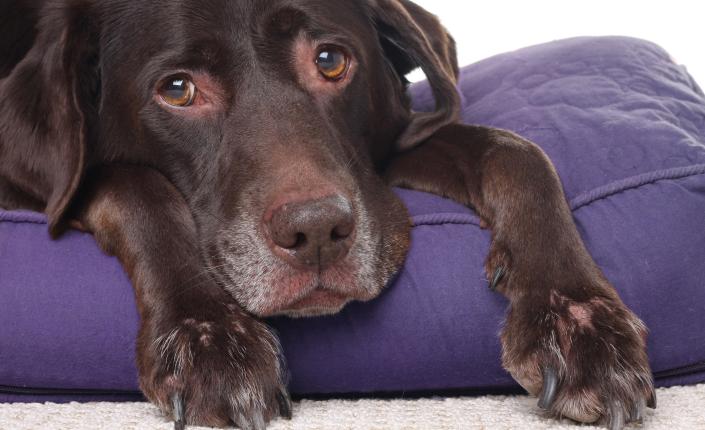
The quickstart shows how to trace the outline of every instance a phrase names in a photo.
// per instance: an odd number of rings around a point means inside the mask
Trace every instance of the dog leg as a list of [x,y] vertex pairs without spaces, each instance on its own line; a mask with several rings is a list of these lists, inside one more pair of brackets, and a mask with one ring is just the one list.
[[641,420],[644,405],[655,407],[655,397],[651,373],[646,353],[646,329],[643,323],[626,307],[587,251],[576,228],[558,176],[549,160],[537,146],[508,131],[479,127],[452,125],[442,129],[420,147],[397,155],[387,167],[386,176],[390,185],[410,188],[446,196],[472,207],[492,230],[492,246],[485,266],[490,286],[509,298],[510,306],[501,337],[503,348],[503,365],[528,392],[541,397],[538,405],[554,414],[585,422],[601,421],[616,429],[622,428],[626,422]]
[[144,394],[166,414],[173,416],[177,430],[188,424],[223,426],[235,423],[243,428],[263,429],[266,422],[280,414],[290,416],[290,402],[284,383],[284,370],[277,339],[265,325],[247,314],[212,278],[202,264],[195,225],[187,205],[175,188],[157,172],[143,167],[103,167],[88,175],[85,187],[72,211],[73,224],[93,234],[101,247],[108,253],[118,257],[132,280],[141,318],[137,350],[140,385]]

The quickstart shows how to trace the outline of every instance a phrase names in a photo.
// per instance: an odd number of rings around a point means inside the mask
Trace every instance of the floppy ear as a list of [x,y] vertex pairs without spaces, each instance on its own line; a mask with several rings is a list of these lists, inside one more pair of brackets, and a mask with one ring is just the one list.
[[413,112],[411,123],[399,139],[396,146],[400,151],[412,148],[425,140],[442,127],[456,121],[460,110],[460,98],[456,88],[457,78],[459,73],[455,46],[455,42],[435,16],[408,0],[368,0],[372,16],[380,37],[380,41],[387,57],[401,79],[415,68],[420,67],[426,75],[436,101],[436,111],[428,113]]
[[38,12],[37,33],[32,46],[24,57],[1,83],[0,91],[3,107],[0,111],[0,139],[4,139],[4,170],[10,169],[8,176],[23,189],[46,203],[45,212],[49,218],[51,235],[58,235],[62,220],[82,179],[87,160],[87,147],[97,116],[99,85],[97,24],[89,18],[89,6],[87,2],[68,1],[64,2],[50,2]]

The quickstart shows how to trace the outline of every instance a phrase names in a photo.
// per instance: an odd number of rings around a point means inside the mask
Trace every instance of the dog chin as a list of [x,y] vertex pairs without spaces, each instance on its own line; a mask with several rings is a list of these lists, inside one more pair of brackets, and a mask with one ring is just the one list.
[[273,316],[285,316],[293,318],[299,318],[332,315],[339,312],[350,302],[354,300],[353,297],[319,287],[302,298],[280,309],[273,312]]
[[348,303],[347,301],[341,305],[337,307],[313,307],[294,310],[288,310],[286,309],[279,312],[272,316],[282,316],[296,319],[327,316],[334,315],[340,312]]

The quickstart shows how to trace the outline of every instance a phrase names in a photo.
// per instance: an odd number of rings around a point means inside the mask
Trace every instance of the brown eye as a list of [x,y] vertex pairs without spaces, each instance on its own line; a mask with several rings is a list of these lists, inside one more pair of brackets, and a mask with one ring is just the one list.
[[196,85],[190,80],[188,76],[180,75],[168,78],[159,89],[159,94],[164,102],[172,106],[179,107],[189,107],[193,102],[196,95]]
[[345,53],[340,49],[335,47],[327,46],[320,50],[315,61],[321,75],[327,79],[334,81],[342,79],[348,69],[349,60]]

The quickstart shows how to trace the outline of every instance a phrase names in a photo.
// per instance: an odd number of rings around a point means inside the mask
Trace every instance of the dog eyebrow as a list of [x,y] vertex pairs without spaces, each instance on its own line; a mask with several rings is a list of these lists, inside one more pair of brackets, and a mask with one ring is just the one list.
[[357,44],[353,38],[339,32],[334,32],[317,29],[308,31],[304,34],[311,40],[323,44],[341,45],[352,49],[356,48]]
[[346,35],[346,27],[340,22],[327,20],[321,18],[320,14],[312,13],[300,8],[291,5],[287,5],[274,10],[262,18],[260,35],[265,41],[276,39],[292,39],[298,36],[302,33],[311,39],[327,43],[333,43],[347,45],[353,45],[354,30]]
[[[238,46],[226,47],[221,40],[205,38],[195,41],[189,41],[187,45],[169,48],[153,56],[145,65],[143,69],[147,73],[144,77],[150,85],[154,85],[167,74],[172,73],[195,71],[201,71],[215,75],[220,75],[222,71],[226,70],[230,71],[238,69],[240,65],[239,56],[235,54],[239,51]],[[243,46],[242,51],[246,51]]]

